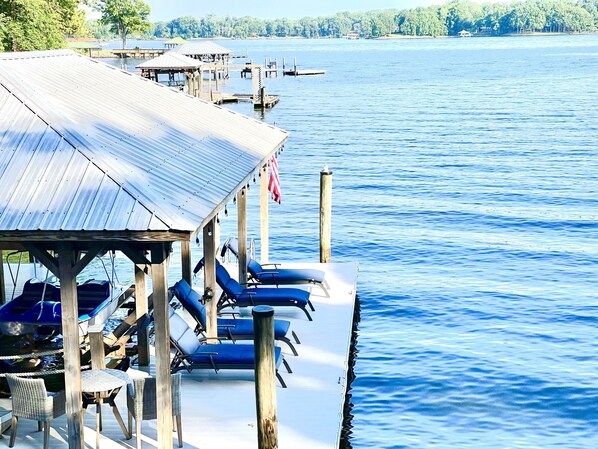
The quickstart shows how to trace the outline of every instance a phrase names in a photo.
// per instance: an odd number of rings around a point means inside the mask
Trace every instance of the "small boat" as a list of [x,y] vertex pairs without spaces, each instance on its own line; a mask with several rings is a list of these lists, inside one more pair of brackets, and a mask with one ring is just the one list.
[[[41,330],[59,332],[62,324],[60,294],[60,287],[52,283],[33,279],[27,281],[24,285],[22,294],[0,307],[0,331],[3,335],[16,336],[35,333]],[[108,281],[89,280],[77,286],[79,330],[81,335],[85,335],[89,325],[104,322],[116,309],[122,292],[118,289],[112,289]]]
[[345,36],[345,38],[351,40],[355,40],[360,39],[360,36],[358,32],[353,31],[348,33]]

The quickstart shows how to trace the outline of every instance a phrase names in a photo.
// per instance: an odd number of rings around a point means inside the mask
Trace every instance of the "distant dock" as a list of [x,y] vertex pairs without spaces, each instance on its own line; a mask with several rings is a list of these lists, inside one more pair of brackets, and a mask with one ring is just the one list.
[[301,70],[293,69],[291,70],[285,70],[283,71],[283,75],[288,76],[298,76],[317,75],[324,75],[326,72],[323,70]]
[[283,69],[282,71],[284,76],[300,76],[319,75],[323,75],[326,73],[325,70],[316,69],[312,69],[298,70],[296,60],[295,58],[293,64],[293,69],[286,69],[286,65],[283,57]]
[[158,49],[144,49],[137,48],[133,49],[114,49],[109,51],[113,54],[118,58],[125,59],[123,58],[140,59],[152,59],[164,54],[165,50],[164,48]]

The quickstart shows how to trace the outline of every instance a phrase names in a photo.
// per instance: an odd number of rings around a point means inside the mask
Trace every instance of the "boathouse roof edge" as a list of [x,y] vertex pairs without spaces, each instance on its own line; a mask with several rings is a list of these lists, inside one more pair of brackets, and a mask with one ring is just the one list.
[[48,231],[67,236],[74,232],[119,234],[126,231],[134,235],[158,236],[162,232],[166,240],[177,240],[196,232],[222,208],[284,144],[288,136],[285,131],[251,118],[174,91],[169,88],[67,50],[0,54],[0,236],[3,241]]

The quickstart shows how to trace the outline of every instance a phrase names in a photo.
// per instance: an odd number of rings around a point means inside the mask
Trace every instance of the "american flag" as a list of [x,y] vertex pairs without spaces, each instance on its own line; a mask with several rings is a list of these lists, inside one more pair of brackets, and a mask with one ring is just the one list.
[[279,176],[278,171],[278,166],[276,158],[273,155],[270,160],[270,174],[268,186],[268,191],[272,193],[272,199],[280,204],[282,199],[281,196],[281,188]]

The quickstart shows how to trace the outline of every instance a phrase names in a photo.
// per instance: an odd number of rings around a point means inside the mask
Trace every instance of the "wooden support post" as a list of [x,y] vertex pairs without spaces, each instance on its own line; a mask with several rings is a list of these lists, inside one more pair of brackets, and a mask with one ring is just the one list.
[[191,241],[186,241],[181,241],[181,254],[182,274],[182,278],[190,285],[192,285],[192,271],[191,248]]
[[82,436],[83,429],[82,422],[82,393],[80,371],[81,373],[79,338],[77,289],[76,276],[74,268],[76,261],[76,252],[71,244],[62,244],[58,251],[58,267],[60,283],[62,332],[63,337],[66,401],[66,407],[68,443],[69,449],[83,449],[84,443]]
[[4,251],[0,250],[0,305],[5,304],[6,300],[5,281],[4,271],[3,252]]
[[327,164],[320,173],[320,263],[327,263],[331,261],[331,225],[332,203],[332,171],[329,170]]
[[206,331],[207,337],[212,338],[217,337],[217,308],[215,264],[216,252],[216,242],[215,237],[216,217],[214,217],[204,226],[203,231],[204,265],[204,295],[206,310]]
[[276,387],[276,379],[274,331],[274,309],[269,306],[257,306],[252,309],[255,339],[254,343],[255,361],[255,382],[258,438],[258,449],[278,449],[278,442],[277,408]]
[[169,305],[168,296],[167,269],[170,247],[170,243],[161,243],[154,246],[151,252],[152,266],[151,270],[153,291],[155,342],[156,379],[157,399],[157,423],[158,449],[173,449],[172,438],[172,400],[170,366],[170,346],[169,333],[168,310]]
[[243,187],[239,192],[237,197],[238,219],[238,251],[239,277],[238,281],[244,288],[247,284],[247,214],[246,210],[247,206],[247,188]]
[[142,268],[136,264],[135,267],[135,313],[137,328],[137,346],[138,362],[139,366],[149,366],[150,362],[149,326],[148,308],[148,297],[147,290],[146,275]]
[[268,201],[269,197],[268,186],[268,165],[266,164],[261,168],[260,175],[260,259],[262,264],[268,263],[269,259],[269,220]]
[[96,324],[88,327],[88,332],[90,344],[91,357],[91,361],[92,369],[103,369],[106,367],[105,360],[104,341],[103,328],[104,328],[103,324]]

